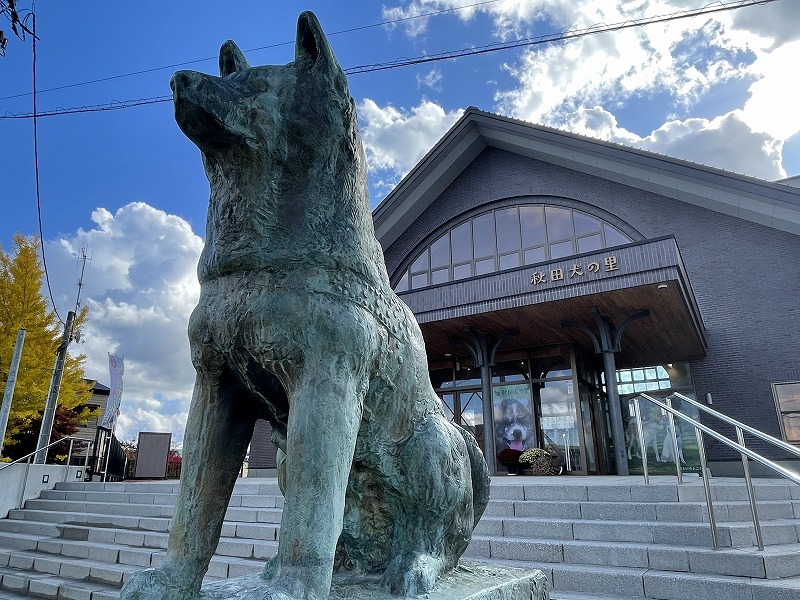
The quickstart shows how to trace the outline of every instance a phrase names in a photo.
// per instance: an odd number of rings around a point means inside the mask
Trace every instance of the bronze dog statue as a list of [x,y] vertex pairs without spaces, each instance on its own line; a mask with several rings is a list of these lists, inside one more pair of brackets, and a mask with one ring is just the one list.
[[412,313],[391,289],[380,245],[374,235],[366,183],[366,165],[353,102],[345,78],[313,13],[304,13],[299,17],[295,60],[288,65],[250,67],[234,42],[225,42],[220,51],[220,78],[184,70],[172,76],[176,121],[200,150],[211,189],[205,244],[198,269],[202,294],[188,326],[197,377],[185,435],[181,486],[164,566],[134,575],[123,589],[122,598],[190,599],[199,597],[202,579],[215,550],[232,490],[258,418],[271,422],[277,444],[286,455],[285,500],[277,555],[266,564],[253,598],[327,599],[334,569],[382,574],[382,585],[392,593],[407,596],[428,592],[441,574],[455,567],[488,500],[489,481],[486,463],[472,435],[447,420],[429,380],[423,337]]

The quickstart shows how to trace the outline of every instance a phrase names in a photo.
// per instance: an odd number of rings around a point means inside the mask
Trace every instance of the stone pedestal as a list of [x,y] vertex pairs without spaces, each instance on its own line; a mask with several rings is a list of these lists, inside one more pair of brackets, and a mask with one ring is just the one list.
[[[515,568],[470,561],[461,561],[459,567],[446,576],[442,577],[431,592],[418,597],[427,600],[549,600],[549,585],[546,577],[541,570]],[[336,574],[333,579],[329,600],[398,600],[398,598],[380,589],[378,576],[352,576]],[[203,587],[201,595],[202,600],[240,600],[259,589],[264,592],[249,597],[270,598],[259,575],[249,575],[242,577],[215,582]]]

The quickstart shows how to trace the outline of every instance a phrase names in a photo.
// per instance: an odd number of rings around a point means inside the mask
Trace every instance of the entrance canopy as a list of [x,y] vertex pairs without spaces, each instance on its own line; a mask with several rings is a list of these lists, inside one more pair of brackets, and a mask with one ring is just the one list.
[[[517,332],[502,343],[502,350],[529,348],[574,341],[586,346],[591,345],[590,338],[578,326],[583,326],[598,335],[595,314],[606,316],[617,329],[632,315],[647,310],[649,315],[631,322],[624,332],[616,359],[619,368],[702,359],[706,350],[705,329],[675,239],[668,237],[640,242],[406,292],[399,295],[414,312],[421,326],[430,361],[461,352],[452,342],[453,338],[463,338],[467,327],[496,338],[511,331]],[[566,328],[561,325],[569,321],[574,326]]]

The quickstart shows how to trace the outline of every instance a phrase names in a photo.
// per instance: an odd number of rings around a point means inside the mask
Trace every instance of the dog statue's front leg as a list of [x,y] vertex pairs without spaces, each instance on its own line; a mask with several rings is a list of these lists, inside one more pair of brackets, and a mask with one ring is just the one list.
[[291,597],[312,600],[327,598],[330,588],[336,545],[342,529],[346,487],[351,467],[366,388],[366,378],[355,375],[352,365],[345,365],[328,355],[316,363],[329,362],[322,369],[314,370],[300,381],[291,394],[287,436],[286,477],[286,500],[282,518],[278,553],[264,569],[264,578],[270,581],[270,589],[285,592]]
[[219,365],[211,369],[199,364],[197,368],[197,377],[184,440],[184,458],[180,489],[175,515],[171,523],[166,563],[156,568],[138,572],[127,580],[121,592],[120,600],[195,600],[199,595],[202,581],[218,542],[224,518],[237,476],[253,432],[255,417],[247,408],[247,403],[220,386]]

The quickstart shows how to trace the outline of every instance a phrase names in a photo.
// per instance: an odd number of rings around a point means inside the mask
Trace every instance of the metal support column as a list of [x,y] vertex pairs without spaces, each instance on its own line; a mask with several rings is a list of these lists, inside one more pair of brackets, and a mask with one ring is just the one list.
[[[612,437],[614,445],[614,454],[618,475],[629,475],[625,441],[625,432],[620,401],[616,379],[616,369],[615,356],[613,350],[607,347],[604,340],[602,351],[603,362]],[[607,337],[604,333],[605,326],[601,330],[601,338]],[[606,328],[610,325],[604,318]]]
[[471,343],[455,337],[450,340],[451,344],[464,347],[470,352],[476,367],[480,368],[481,378],[481,388],[483,407],[484,435],[484,454],[490,473],[495,474],[495,461],[496,451],[494,435],[494,426],[492,406],[491,375],[491,368],[494,364],[495,355],[501,344],[508,339],[519,334],[518,330],[509,331],[499,336],[497,340],[490,346],[488,335],[482,332],[478,332],[468,327],[466,330],[471,339]]
[[614,455],[618,475],[629,475],[626,449],[624,426],[616,378],[616,370],[615,353],[619,351],[622,334],[629,325],[636,320],[649,316],[649,310],[638,311],[625,319],[616,331],[610,318],[600,313],[597,307],[592,307],[591,314],[598,328],[599,338],[587,327],[579,323],[563,322],[561,328],[572,328],[580,330],[590,338],[596,354],[602,354],[612,438],[614,446]]

